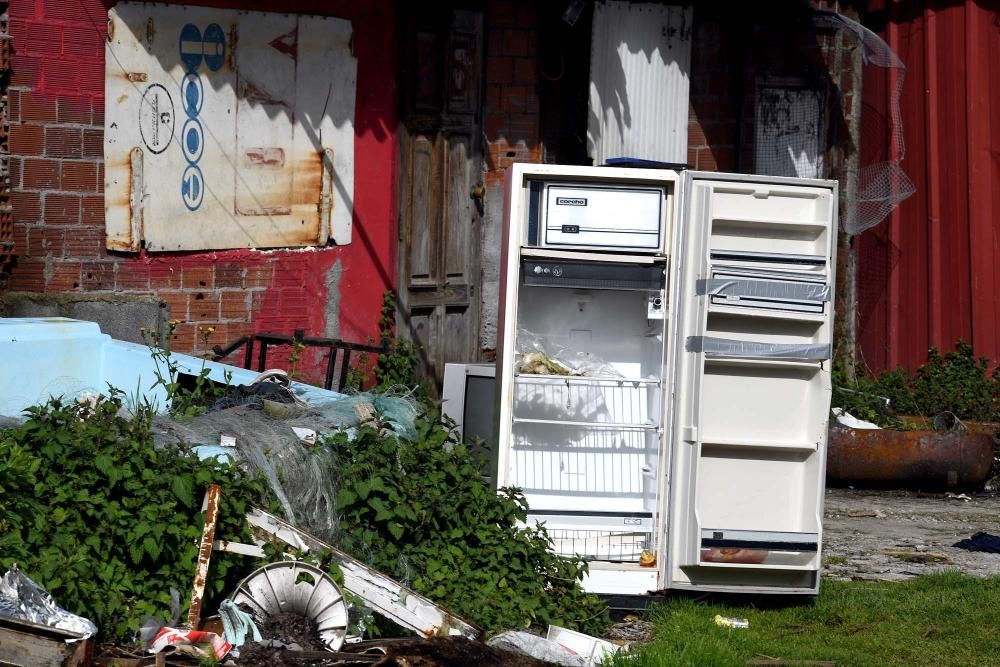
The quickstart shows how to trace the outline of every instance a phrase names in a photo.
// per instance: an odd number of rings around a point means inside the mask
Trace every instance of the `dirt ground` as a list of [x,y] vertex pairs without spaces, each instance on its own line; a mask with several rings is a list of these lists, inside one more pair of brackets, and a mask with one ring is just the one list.
[[1000,576],[1000,554],[964,551],[951,545],[980,531],[1000,536],[1000,494],[967,494],[968,500],[939,493],[842,489],[828,489],[826,494],[823,545],[824,576],[838,579],[901,580],[931,572],[950,569],[977,576]]

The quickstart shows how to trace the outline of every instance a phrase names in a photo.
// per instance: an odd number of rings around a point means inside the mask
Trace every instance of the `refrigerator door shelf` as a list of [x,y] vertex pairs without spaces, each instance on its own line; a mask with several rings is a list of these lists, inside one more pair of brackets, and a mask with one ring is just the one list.
[[799,312],[823,313],[831,295],[829,287],[825,282],[811,281],[795,281],[777,277],[766,277],[754,275],[744,275],[738,272],[728,272],[714,271],[711,280],[698,281],[698,293],[710,295],[711,303],[753,309],[768,309]]

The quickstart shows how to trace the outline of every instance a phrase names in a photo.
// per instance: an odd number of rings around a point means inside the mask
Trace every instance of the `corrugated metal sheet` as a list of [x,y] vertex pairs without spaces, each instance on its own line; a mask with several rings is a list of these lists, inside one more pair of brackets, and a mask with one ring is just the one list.
[[[858,242],[860,343],[865,362],[874,370],[902,365],[912,368],[925,360],[928,346],[950,349],[959,338],[972,343],[977,354],[1000,361],[1000,159],[1000,31],[997,27],[999,3],[967,0],[952,3],[884,2],[871,19],[888,18],[881,34],[908,67],[900,105],[907,153],[902,165],[918,189],[915,195],[901,204],[882,225],[861,236]],[[887,93],[892,84],[892,69],[884,76],[866,74],[862,127],[863,151],[875,155],[884,149],[885,133],[876,131],[885,116]]]
[[117,250],[138,250],[143,241],[149,250],[184,250],[315,245],[332,238],[338,245],[351,242],[354,171],[354,118],[357,61],[351,53],[352,23],[336,18],[140,3],[120,3],[109,12],[109,38],[106,46],[105,133],[107,248]]
[[606,159],[625,156],[645,159],[684,163],[687,159],[687,131],[689,108],[689,79],[691,44],[692,8],[654,4],[611,1],[596,3],[593,21],[588,139],[588,147],[595,164],[603,164]]

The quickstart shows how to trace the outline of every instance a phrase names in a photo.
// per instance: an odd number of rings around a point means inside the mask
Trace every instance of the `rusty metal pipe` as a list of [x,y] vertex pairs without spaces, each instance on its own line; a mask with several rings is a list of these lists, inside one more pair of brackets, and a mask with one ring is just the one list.
[[992,468],[994,453],[994,440],[989,434],[968,432],[870,430],[833,427],[829,431],[827,463],[827,479],[831,484],[864,483],[944,488],[977,487],[986,481]]

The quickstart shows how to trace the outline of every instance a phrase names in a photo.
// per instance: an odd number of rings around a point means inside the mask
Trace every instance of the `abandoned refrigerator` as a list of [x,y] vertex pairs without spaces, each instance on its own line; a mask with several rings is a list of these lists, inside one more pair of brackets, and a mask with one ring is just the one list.
[[529,521],[544,523],[559,553],[584,556],[590,563],[585,589],[608,595],[639,595],[670,588],[703,590],[808,594],[818,592],[826,438],[831,392],[830,369],[836,230],[836,182],[669,170],[515,164],[507,178],[497,371],[497,485],[522,488],[529,505]]

